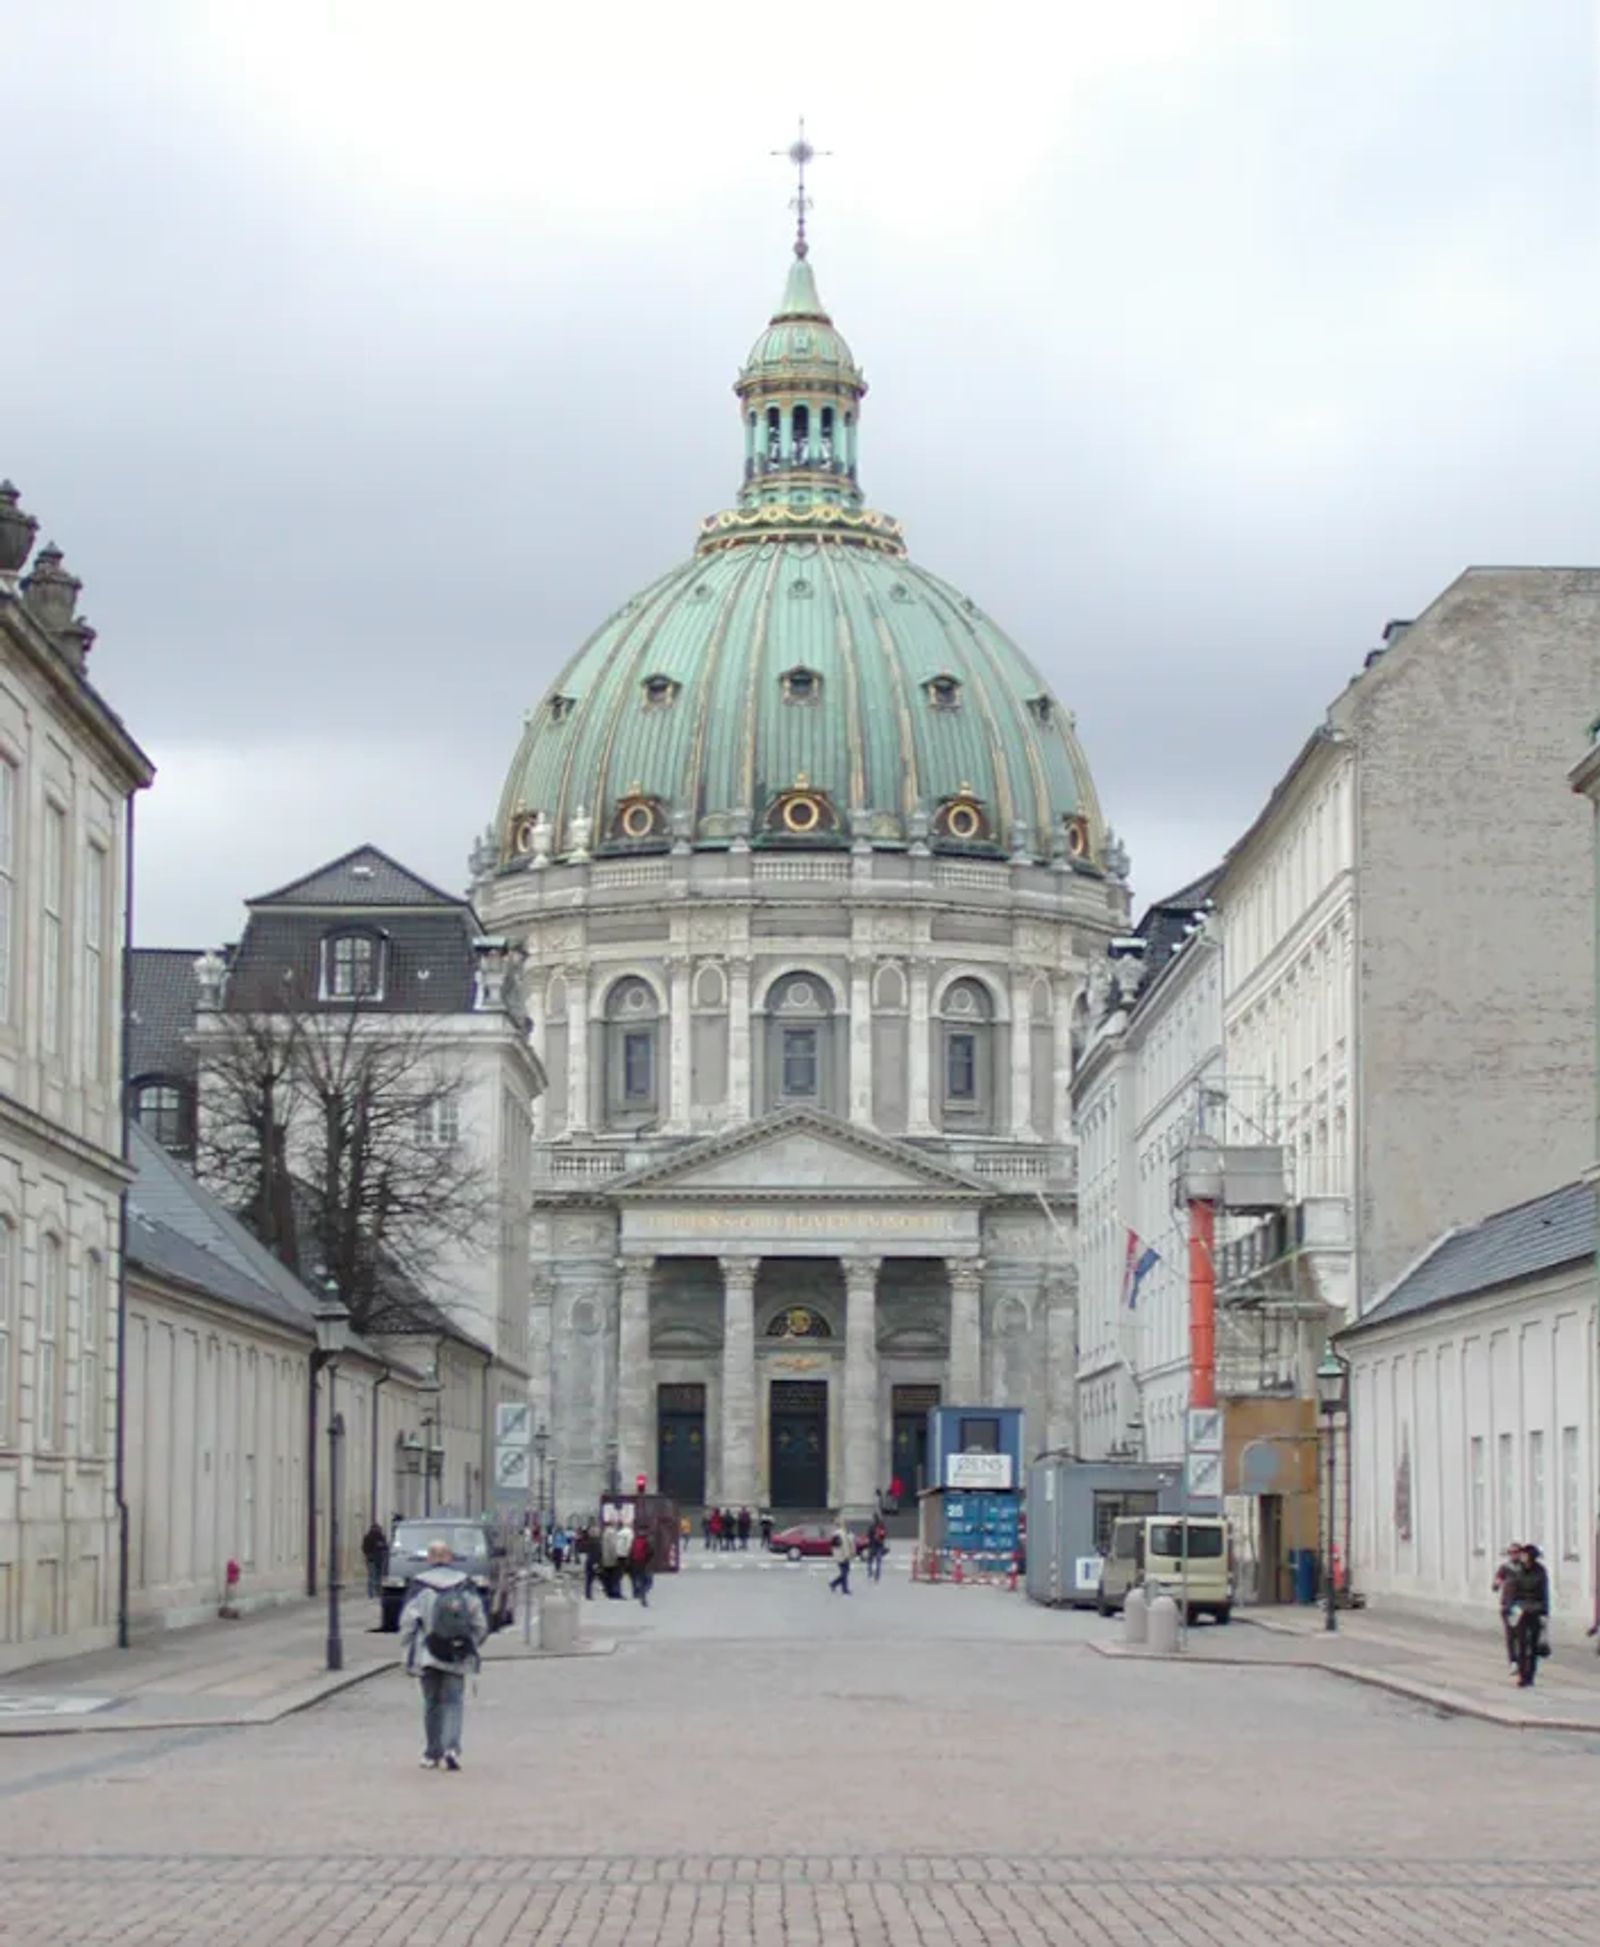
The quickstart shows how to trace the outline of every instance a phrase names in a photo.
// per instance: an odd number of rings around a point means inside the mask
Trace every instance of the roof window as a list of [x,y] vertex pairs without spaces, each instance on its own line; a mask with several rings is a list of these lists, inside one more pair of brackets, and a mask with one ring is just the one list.
[[798,666],[786,672],[780,679],[784,698],[787,702],[799,704],[811,704],[820,701],[822,689],[822,677],[816,672],[803,666]]

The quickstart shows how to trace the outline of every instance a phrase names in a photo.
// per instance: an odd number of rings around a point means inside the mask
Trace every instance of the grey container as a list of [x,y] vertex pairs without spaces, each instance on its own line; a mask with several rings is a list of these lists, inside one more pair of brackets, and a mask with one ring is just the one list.
[[1177,1512],[1181,1501],[1181,1465],[1118,1461],[1081,1461],[1062,1454],[1047,1454],[1034,1461],[1028,1471],[1026,1585],[1028,1598],[1047,1606],[1094,1606],[1099,1580],[1098,1536],[1118,1514]]

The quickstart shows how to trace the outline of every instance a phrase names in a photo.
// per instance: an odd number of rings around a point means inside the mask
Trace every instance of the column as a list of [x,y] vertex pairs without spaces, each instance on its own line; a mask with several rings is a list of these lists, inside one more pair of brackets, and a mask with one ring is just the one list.
[[1011,1024],[1010,1063],[1010,1129],[1014,1138],[1021,1141],[1033,1141],[1031,1086],[1031,976],[1015,973],[1011,982],[1010,1005]]
[[874,1255],[844,1259],[847,1296],[844,1380],[842,1503],[847,1515],[863,1516],[873,1510],[878,1481],[879,1411],[876,1299],[879,1259]]
[[619,1258],[620,1298],[617,1398],[618,1470],[622,1486],[630,1490],[637,1475],[643,1473],[653,1484],[657,1458],[652,1450],[653,1414],[649,1336],[649,1299],[652,1256],[631,1254]]
[[567,1028],[568,1102],[567,1129],[569,1134],[587,1133],[591,1128],[589,1069],[590,1026],[589,1021],[589,989],[587,977],[579,968],[564,971],[567,996]]
[[754,1506],[757,1497],[755,1455],[756,1413],[753,1294],[759,1259],[754,1257],[725,1257],[720,1260],[724,1289],[724,1331],[721,1370],[721,1444],[718,1498],[723,1506]]
[[1072,1104],[1072,1073],[1073,1069],[1072,1028],[1074,993],[1071,982],[1058,978],[1055,983],[1054,1056],[1052,1093],[1053,1127],[1039,1132],[1043,1139],[1056,1143],[1065,1143],[1074,1139]]
[[909,1080],[907,1134],[918,1135],[934,1134],[930,1105],[929,1049],[930,1045],[930,970],[926,961],[913,961],[910,972],[910,995],[908,1073]]
[[1045,1444],[1048,1449],[1077,1452],[1078,1277],[1072,1269],[1047,1277],[1044,1293],[1046,1309],[1046,1403]]
[[946,1260],[950,1289],[950,1337],[947,1404],[970,1405],[982,1403],[982,1373],[980,1297],[983,1267],[981,1259]]
[[871,969],[869,961],[858,959],[852,963],[850,993],[850,1081],[849,1088],[850,1120],[859,1126],[874,1127],[872,1049]]
[[691,1123],[690,1080],[690,1007],[691,965],[687,956],[675,956],[668,961],[669,993],[668,1049],[669,1061],[669,1108],[667,1130],[680,1133],[687,1131]]
[[734,1126],[752,1117],[751,1078],[750,961],[746,958],[732,957],[727,962],[728,984],[728,1085],[726,1115]]

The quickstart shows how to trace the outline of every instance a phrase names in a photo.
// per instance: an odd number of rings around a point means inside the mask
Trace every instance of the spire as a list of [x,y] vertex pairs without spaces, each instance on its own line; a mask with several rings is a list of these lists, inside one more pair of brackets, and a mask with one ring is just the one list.
[[824,156],[832,155],[827,151],[817,152],[807,139],[805,132],[805,120],[802,114],[798,119],[798,132],[796,140],[786,149],[770,152],[775,156],[785,156],[795,166],[797,177],[797,191],[789,206],[796,212],[797,229],[793,253],[798,260],[805,260],[809,248],[806,233],[806,217],[813,200],[807,194],[805,176],[806,166],[820,154]]

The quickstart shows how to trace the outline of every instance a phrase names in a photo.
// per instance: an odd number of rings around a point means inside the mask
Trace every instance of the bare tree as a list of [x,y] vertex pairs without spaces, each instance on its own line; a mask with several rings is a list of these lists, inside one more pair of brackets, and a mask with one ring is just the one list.
[[288,1002],[269,1013],[219,1011],[205,1017],[200,1040],[201,1077],[199,1165],[203,1176],[273,1252],[301,1276],[333,1278],[358,1330],[403,1323],[407,1295],[425,1287],[451,1250],[480,1242],[496,1215],[495,1185],[470,1145],[460,1140],[461,1075],[458,1050],[425,1018],[387,1013],[360,1005],[312,1008]]

